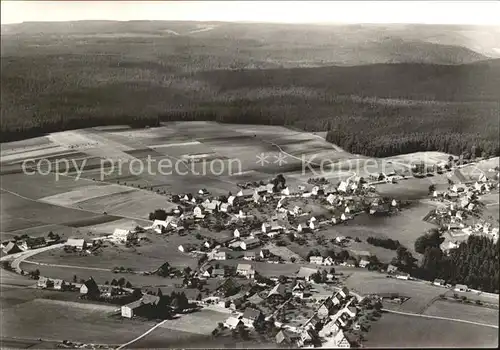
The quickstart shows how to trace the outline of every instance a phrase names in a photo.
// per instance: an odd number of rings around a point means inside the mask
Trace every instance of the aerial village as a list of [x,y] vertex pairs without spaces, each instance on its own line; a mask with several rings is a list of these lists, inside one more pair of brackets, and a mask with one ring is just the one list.
[[[356,347],[360,345],[362,331],[370,327],[370,323],[379,317],[382,305],[379,298],[360,295],[340,284],[335,266],[368,268],[371,263],[370,255],[339,254],[335,256],[310,255],[293,277],[284,275],[264,276],[257,272],[256,264],[293,264],[301,262],[295,255],[288,259],[279,252],[285,238],[298,242],[313,240],[323,229],[337,225],[345,225],[361,212],[371,215],[387,215],[404,209],[404,204],[395,199],[381,196],[375,191],[374,183],[400,181],[405,175],[392,174],[391,176],[376,176],[368,182],[360,176],[354,176],[335,185],[324,179],[311,178],[307,186],[289,187],[281,174],[267,182],[241,184],[237,192],[215,198],[203,187],[197,194],[174,194],[170,200],[178,206],[169,212],[159,209],[150,214],[151,225],[130,230],[118,228],[110,235],[93,239],[73,238],[63,241],[53,233],[46,239],[32,239],[26,236],[2,245],[6,255],[55,244],[63,245],[66,253],[91,254],[106,242],[130,246],[147,239],[152,235],[196,236],[198,243],[179,244],[176,248],[178,252],[197,257],[198,269],[186,267],[182,270],[171,266],[167,261],[155,271],[146,271],[141,274],[183,279],[174,287],[158,287],[134,286],[123,278],[101,285],[94,279],[66,281],[44,277],[35,271],[30,273],[37,281],[37,287],[65,291],[79,291],[82,299],[110,303],[120,306],[122,319],[161,319],[176,317],[202,309],[208,309],[228,314],[226,320],[214,325],[213,336],[220,336],[227,333],[244,339],[254,333],[272,338],[279,346],[300,347]],[[469,220],[479,203],[479,196],[498,186],[498,180],[490,180],[483,177],[471,183],[450,184],[446,191],[433,191],[430,196],[444,205],[429,214],[426,220],[435,220],[450,233],[485,234],[498,239],[498,228],[476,222],[473,226]],[[412,278],[407,274],[399,273],[394,266],[389,265],[384,272],[400,279]],[[350,237],[338,236],[331,240],[340,247],[347,245]],[[236,258],[242,258],[246,263],[230,264]],[[22,274],[26,273],[12,263],[11,268]],[[317,207],[324,209],[318,215],[314,212]],[[126,272],[122,266],[116,272]],[[222,235],[223,230],[232,234]]]

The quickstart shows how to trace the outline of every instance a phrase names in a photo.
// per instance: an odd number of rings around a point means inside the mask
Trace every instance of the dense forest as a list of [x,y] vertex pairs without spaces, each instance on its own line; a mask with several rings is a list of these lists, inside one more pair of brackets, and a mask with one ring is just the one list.
[[[423,258],[419,267],[415,262],[402,267],[415,276],[428,280],[440,278],[451,284],[464,283],[470,288],[489,292],[498,293],[499,289],[499,275],[500,271],[499,262],[500,254],[498,242],[494,243],[493,240],[487,237],[474,235],[469,237],[467,241],[462,242],[457,248],[452,249],[447,256],[439,247],[443,240],[439,233],[434,230],[417,239],[415,243],[415,247],[418,252],[423,252]],[[411,261],[411,258],[405,261]]]
[[[72,37],[64,37],[57,42],[50,36],[23,37],[23,44],[14,34],[2,39],[1,122],[1,140],[5,142],[42,135],[49,132],[102,125],[127,124],[139,127],[158,125],[160,121],[205,120],[232,123],[282,125],[308,131],[328,131],[326,139],[353,153],[379,157],[434,149],[455,154],[470,153],[473,147],[475,155],[500,155],[498,136],[500,105],[500,60],[480,61],[481,57],[470,57],[474,63],[454,65],[392,60],[393,54],[378,64],[334,66],[326,61],[311,68],[299,67],[287,68],[271,63],[264,56],[257,65],[255,57],[242,49],[247,47],[262,53],[272,51],[269,46],[262,48],[253,41],[231,41],[231,54],[224,53],[230,43],[221,39],[172,37],[146,38],[86,38],[85,45],[76,44]],[[359,56],[359,48],[372,53],[392,52],[387,47],[414,47],[403,41],[384,41],[369,47],[357,44],[350,56],[352,60]],[[451,57],[469,56],[456,47],[433,45],[425,49],[439,56],[445,52]],[[290,61],[299,62],[308,51],[285,50]],[[314,52],[334,54],[335,50],[324,50],[320,39]],[[141,49],[130,52],[131,44],[140,45]]]

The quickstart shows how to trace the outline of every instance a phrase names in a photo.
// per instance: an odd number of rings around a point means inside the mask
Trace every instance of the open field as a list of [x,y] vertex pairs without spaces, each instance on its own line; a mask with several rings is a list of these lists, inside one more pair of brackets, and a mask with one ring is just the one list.
[[476,322],[494,325],[499,325],[499,310],[475,305],[474,303],[476,299],[471,299],[471,304],[467,304],[459,302],[437,300],[423,313],[426,315],[431,315],[443,317],[461,319]]
[[190,255],[178,251],[179,244],[194,243],[196,240],[192,237],[187,236],[183,237],[175,236],[164,237],[151,235],[152,243],[141,243],[140,246],[128,248],[123,245],[109,243],[105,243],[103,247],[98,250],[98,255],[81,256],[76,253],[65,253],[62,249],[44,252],[37,255],[29,260],[41,263],[54,264],[63,263],[69,265],[92,267],[111,269],[116,266],[130,267],[136,271],[152,271],[158,268],[164,263],[168,261],[172,266],[182,268],[186,266],[193,268],[197,266],[197,260]]
[[91,343],[120,344],[125,340],[139,335],[153,325],[147,322],[140,322],[109,317],[117,307],[78,303],[74,303],[40,299],[36,299],[1,310],[2,329],[3,333],[11,337],[52,339],[57,340],[69,339],[75,341]]
[[444,320],[432,319],[395,314],[383,313],[382,317],[377,321],[372,323],[372,327],[366,336],[365,347],[372,347],[407,348],[414,347],[422,348],[435,347],[486,347],[498,347],[498,329]]
[[66,192],[51,196],[40,198],[39,200],[53,204],[63,206],[70,206],[78,203],[82,201],[97,198],[104,196],[110,196],[114,194],[119,194],[134,191],[124,186],[110,185],[101,186],[97,185],[91,185],[82,187],[77,190]]
[[441,294],[446,293],[446,289],[433,286],[428,282],[411,281],[407,280],[401,280],[394,278],[387,278],[385,274],[359,269],[351,274],[346,274],[347,278],[344,282],[346,286],[362,294],[396,293],[411,298],[400,305],[393,304],[385,306],[395,310],[414,313],[421,313]]
[[229,317],[227,313],[221,313],[213,311],[201,310],[201,311],[185,315],[173,320],[168,320],[160,326],[160,327],[178,331],[182,331],[199,334],[206,335],[210,335],[214,328],[216,328],[218,323],[223,321]]

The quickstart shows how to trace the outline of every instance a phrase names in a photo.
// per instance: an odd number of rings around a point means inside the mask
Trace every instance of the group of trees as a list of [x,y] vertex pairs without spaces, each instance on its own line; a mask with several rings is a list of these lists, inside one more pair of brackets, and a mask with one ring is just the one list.
[[367,239],[367,243],[377,246],[392,250],[397,250],[401,245],[399,241],[398,240],[388,239],[373,237],[368,237]]
[[430,280],[437,278],[441,278],[452,284],[461,283],[465,284],[471,288],[489,292],[498,293],[499,289],[499,247],[498,243],[487,237],[483,236],[471,235],[467,241],[461,243],[457,248],[450,250],[449,254],[445,255],[436,245],[429,245],[425,248],[423,260],[420,269],[420,277]]
[[424,254],[427,248],[438,248],[444,240],[444,237],[441,236],[441,234],[437,228],[433,228],[427,233],[421,236],[415,241],[414,245],[416,253]]

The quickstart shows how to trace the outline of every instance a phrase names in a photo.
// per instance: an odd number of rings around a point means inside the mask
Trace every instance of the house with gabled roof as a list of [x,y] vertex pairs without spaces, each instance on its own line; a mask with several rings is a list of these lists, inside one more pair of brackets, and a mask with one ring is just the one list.
[[239,275],[244,276],[244,277],[253,279],[255,275],[255,271],[251,264],[238,264],[237,266],[236,273]]
[[311,264],[322,265],[323,263],[323,257],[321,256],[311,256],[309,259]]
[[243,324],[242,320],[236,317],[232,316],[229,317],[229,318],[225,320],[223,324],[224,324],[225,327],[232,330],[237,328],[238,326],[243,325]]
[[213,251],[208,253],[208,259],[211,260],[226,260],[227,258],[226,251],[222,250],[218,251]]
[[53,288],[56,290],[65,290],[69,289],[69,284],[64,281],[65,280],[60,279],[56,279],[52,282],[54,282],[54,284]]
[[43,289],[52,287],[53,285],[53,281],[46,277],[42,276],[41,275],[37,281],[37,287],[39,288],[43,288]]
[[84,239],[83,238],[79,239],[75,238],[70,238],[66,241],[65,246],[66,247],[76,248],[76,250],[81,251],[85,249],[86,247],[86,243]]
[[245,326],[249,327],[250,328],[254,328],[256,324],[264,321],[264,317],[262,313],[258,310],[253,308],[247,307],[244,312],[241,319]]
[[269,298],[272,297],[278,297],[285,298],[287,294],[287,289],[285,285],[280,283],[278,283],[270,290],[267,297]]
[[248,239],[241,241],[240,246],[242,250],[245,250],[254,248],[260,245],[260,240],[257,238],[248,238]]
[[256,253],[252,251],[246,251],[245,250],[243,259],[246,260],[250,260],[252,261],[256,259]]
[[16,243],[12,242],[9,242],[4,246],[3,251],[6,254],[13,254],[18,253],[23,251]]
[[317,315],[320,319],[324,319],[330,315],[333,311],[335,306],[333,302],[331,297],[327,297],[320,306],[317,311]]
[[89,297],[98,297],[100,294],[100,290],[97,284],[94,279],[91,277],[83,283],[80,288],[80,294],[83,294]]
[[300,338],[298,334],[291,332],[285,329],[281,329],[277,334],[275,338],[277,344],[281,345],[282,344],[290,346],[295,345]]

